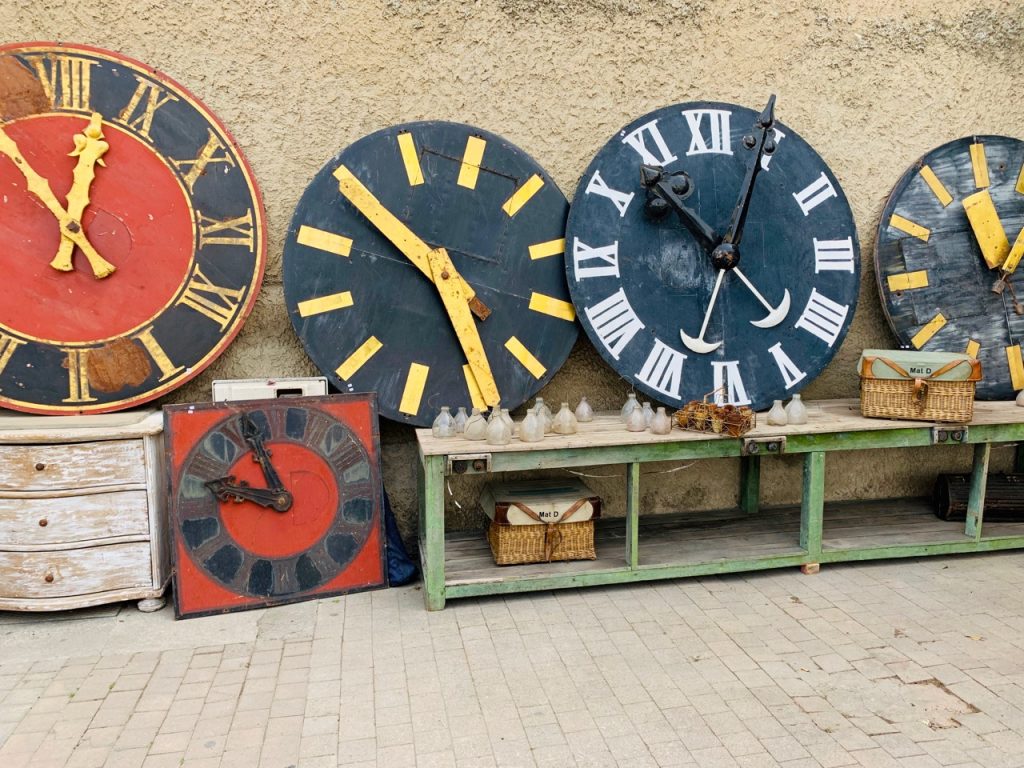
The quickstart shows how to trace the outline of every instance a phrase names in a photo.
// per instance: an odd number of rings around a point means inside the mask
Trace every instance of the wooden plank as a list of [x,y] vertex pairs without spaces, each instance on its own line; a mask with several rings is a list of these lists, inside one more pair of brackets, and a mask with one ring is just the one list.
[[445,601],[444,481],[444,458],[440,456],[426,456],[422,464],[423,478],[423,518],[421,551],[422,555],[422,573],[424,584],[424,593],[427,609],[432,611],[443,609]]
[[803,469],[803,480],[800,534],[800,545],[812,557],[821,552],[822,537],[824,494],[825,452],[813,452],[806,454]]
[[125,411],[117,413],[62,416],[41,416],[9,412],[0,417],[0,444],[53,443],[69,443],[91,441],[137,438],[162,433],[163,419],[161,411],[152,409]]
[[113,537],[134,537],[139,540],[148,540],[149,532],[147,495],[143,489],[110,493],[77,494],[73,496],[8,499],[0,497],[0,548],[22,550],[82,547],[86,543]]
[[635,569],[638,564],[638,537],[639,515],[639,504],[640,464],[635,462],[627,465],[626,480],[626,561],[630,568]]
[[145,541],[49,552],[0,552],[0,571],[4,576],[0,581],[0,598],[50,598],[83,595],[133,587],[150,587],[152,582],[149,543]]
[[966,514],[965,535],[972,537],[976,540],[981,538],[985,492],[987,483],[991,444],[983,443],[975,446],[969,495]]
[[146,476],[142,441],[135,439],[93,443],[79,443],[48,445],[0,445],[0,464],[5,470],[0,476],[0,495],[5,491],[47,490],[67,488],[83,488],[122,484],[137,484],[144,488]]

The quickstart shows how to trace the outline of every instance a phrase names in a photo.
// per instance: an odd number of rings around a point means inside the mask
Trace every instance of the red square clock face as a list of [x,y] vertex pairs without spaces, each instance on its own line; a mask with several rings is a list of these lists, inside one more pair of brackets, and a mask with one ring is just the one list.
[[175,612],[181,618],[269,606],[386,586],[378,427],[373,394],[165,406],[165,448],[170,476],[170,522],[173,536]]

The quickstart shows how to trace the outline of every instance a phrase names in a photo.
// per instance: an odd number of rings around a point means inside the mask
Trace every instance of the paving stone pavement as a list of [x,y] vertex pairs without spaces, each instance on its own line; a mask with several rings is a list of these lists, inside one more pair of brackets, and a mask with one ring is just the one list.
[[251,612],[175,622],[172,609],[142,615],[131,604],[51,615],[0,613],[0,767],[174,767],[471,766],[657,766],[831,768],[846,766],[923,768],[1024,766],[1024,557],[1013,552],[987,555],[836,565],[809,577],[792,570],[449,602],[444,612],[426,613],[418,587],[406,587]]

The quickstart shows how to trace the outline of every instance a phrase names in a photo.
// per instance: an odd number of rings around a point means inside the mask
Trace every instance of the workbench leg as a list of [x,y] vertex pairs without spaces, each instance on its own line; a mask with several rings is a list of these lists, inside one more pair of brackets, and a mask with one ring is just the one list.
[[1014,465],[1014,472],[1020,473],[1024,471],[1024,443],[1018,443],[1015,448]]
[[636,569],[639,564],[638,541],[639,511],[639,503],[640,463],[634,462],[626,464],[626,563],[632,569]]
[[424,585],[424,597],[427,610],[434,611],[445,608],[444,537],[445,528],[444,511],[444,456],[425,456],[418,463],[418,485],[420,500],[420,529],[419,534],[421,569]]
[[760,455],[749,455],[741,458],[740,497],[740,507],[744,513],[751,514],[757,512],[759,508],[760,464]]
[[808,452],[804,458],[801,516],[800,546],[807,551],[810,561],[802,566],[801,570],[806,573],[816,573],[820,567],[817,559],[821,556],[822,544],[825,463],[825,452]]
[[977,540],[981,537],[985,495],[986,491],[988,468],[991,449],[991,443],[980,443],[975,445],[970,491],[968,501],[965,534]]

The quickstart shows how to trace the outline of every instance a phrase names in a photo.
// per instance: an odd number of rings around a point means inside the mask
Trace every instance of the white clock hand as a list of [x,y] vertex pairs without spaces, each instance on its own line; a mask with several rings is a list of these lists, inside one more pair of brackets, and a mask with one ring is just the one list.
[[697,337],[691,337],[681,330],[680,335],[685,346],[692,351],[701,354],[706,354],[719,348],[723,342],[709,343],[703,339],[726,271],[725,269],[719,269],[708,306],[705,313],[700,331]]

